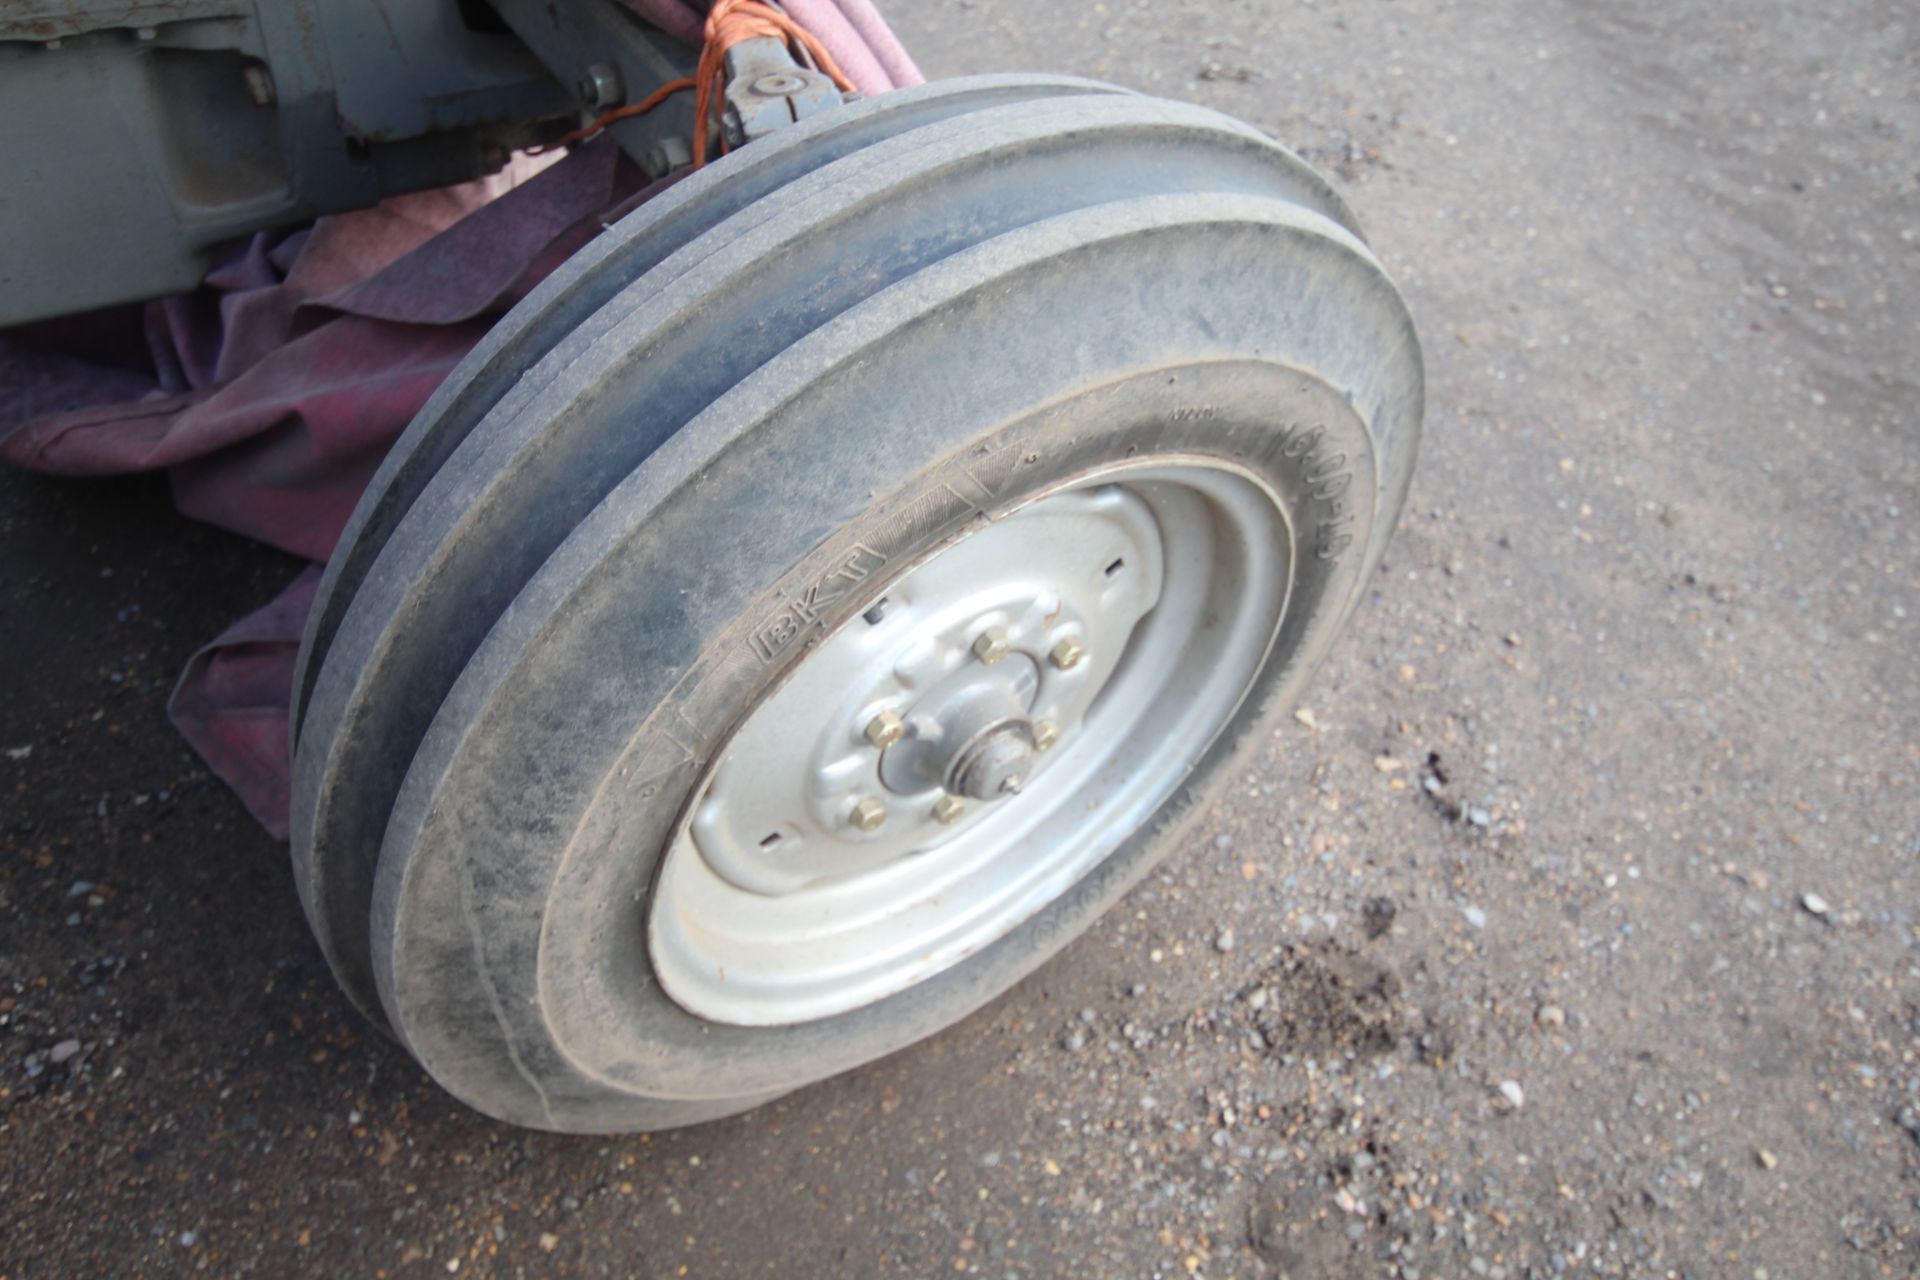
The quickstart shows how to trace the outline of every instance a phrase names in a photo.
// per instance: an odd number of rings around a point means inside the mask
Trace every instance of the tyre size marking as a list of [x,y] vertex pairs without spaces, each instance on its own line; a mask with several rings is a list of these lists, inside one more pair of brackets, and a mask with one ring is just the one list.
[[1214,405],[1199,405],[1176,408],[1168,412],[1167,419],[1168,423],[1179,423],[1193,421],[1213,421],[1218,415],[1218,407]]
[[1315,558],[1325,561],[1335,559],[1354,542],[1355,515],[1346,496],[1352,485],[1353,477],[1347,453],[1327,447],[1325,425],[1318,424],[1303,430],[1298,423],[1286,426],[1279,435],[1278,448],[1281,456],[1298,462],[1310,501],[1319,508],[1320,518],[1315,527],[1313,546]]
[[865,545],[857,543],[842,555],[802,593],[788,600],[754,630],[750,642],[763,661],[771,663],[823,616],[826,611],[857,589],[887,563],[887,556]]

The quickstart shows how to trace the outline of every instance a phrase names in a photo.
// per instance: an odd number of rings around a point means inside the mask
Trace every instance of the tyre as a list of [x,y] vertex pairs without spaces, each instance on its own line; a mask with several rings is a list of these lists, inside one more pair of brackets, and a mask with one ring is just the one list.
[[[890,1052],[959,1020],[1039,966],[1148,871],[1312,674],[1381,556],[1408,483],[1422,412],[1419,352],[1404,306],[1324,181],[1256,132],[1207,111],[1068,82],[997,81],[875,99],[858,142],[800,159],[819,138],[788,141],[790,169],[743,196],[757,143],[632,215],[578,272],[529,299],[427,409],[363,501],[305,645],[295,773],[295,857],[305,905],[340,980],[455,1095],[502,1120],[570,1132],[661,1128],[731,1113]],[[953,106],[876,127],[896,99]]]

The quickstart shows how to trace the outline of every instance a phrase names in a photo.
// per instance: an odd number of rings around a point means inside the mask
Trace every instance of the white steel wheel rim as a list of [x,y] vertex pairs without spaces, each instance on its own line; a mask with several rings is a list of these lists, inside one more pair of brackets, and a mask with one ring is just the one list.
[[994,943],[1059,898],[1161,807],[1231,719],[1269,655],[1286,610],[1293,539],[1280,503],[1265,485],[1226,463],[1196,459],[1103,469],[1056,488],[943,547],[903,573],[800,659],[734,732],[701,779],[657,873],[647,917],[648,950],[662,991],[691,1014],[743,1027],[789,1025],[848,1012],[905,990]]

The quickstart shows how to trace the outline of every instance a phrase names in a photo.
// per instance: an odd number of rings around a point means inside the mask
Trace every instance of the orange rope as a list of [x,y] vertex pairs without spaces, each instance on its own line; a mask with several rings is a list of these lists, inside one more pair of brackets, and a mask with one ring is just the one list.
[[606,112],[586,126],[545,145],[530,149],[530,155],[566,147],[595,136],[613,123],[651,111],[675,93],[696,88],[695,129],[692,148],[694,169],[704,166],[711,121],[724,94],[725,55],[734,45],[753,38],[781,39],[796,54],[801,51],[844,92],[854,87],[819,40],[791,18],[762,0],[716,0],[706,18],[704,44],[695,76],[668,82],[639,103]]
[[588,125],[572,132],[551,143],[529,149],[529,154],[540,154],[548,151],[567,147],[596,135],[613,123],[651,111],[676,93],[696,87],[692,77],[683,77],[663,85],[640,103],[618,108],[601,115]]
[[693,146],[693,164],[696,169],[705,164],[710,121],[724,92],[725,54],[730,48],[744,40],[767,37],[782,40],[792,50],[796,45],[810,55],[814,65],[846,92],[853,87],[818,39],[787,15],[761,0],[716,0],[706,18],[704,45],[697,72],[696,125]]

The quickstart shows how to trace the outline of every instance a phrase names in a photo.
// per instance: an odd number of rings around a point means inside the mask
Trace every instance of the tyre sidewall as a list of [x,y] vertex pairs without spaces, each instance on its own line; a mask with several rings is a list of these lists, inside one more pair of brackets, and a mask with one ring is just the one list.
[[[411,1048],[445,1085],[482,1110],[522,1123],[569,1129],[621,1129],[652,1123],[664,1098],[709,1105],[795,1087],[876,1058],[951,1024],[1002,992],[1083,930],[1175,845],[1184,826],[1306,681],[1343,621],[1396,506],[1406,460],[1375,455],[1381,422],[1363,420],[1361,406],[1405,403],[1387,375],[1330,382],[1272,357],[1249,359],[1233,324],[1215,316],[1224,332],[1109,357],[1126,343],[1090,332],[1081,351],[1101,353],[1105,369],[1059,367],[1058,346],[1024,357],[1003,343],[1004,368],[950,370],[927,382],[944,336],[924,333],[919,363],[857,362],[774,411],[655,501],[643,525],[556,614],[546,647],[525,649],[511,697],[488,695],[490,716],[470,717],[440,758],[466,755],[465,778],[515,778],[504,798],[453,784],[454,769],[412,785],[412,816],[395,824],[402,842],[440,822],[432,847],[396,866],[393,829],[381,870],[382,993]],[[846,1014],[789,1027],[741,1028],[703,1022],[662,993],[645,958],[650,883],[695,784],[732,729],[810,645],[884,591],[885,582],[975,525],[1102,467],[1208,460],[1251,476],[1275,494],[1292,532],[1290,604],[1274,652],[1230,722],[1154,816],[1060,898],[989,947],[905,992]],[[1382,282],[1387,308],[1328,314],[1326,350],[1376,351],[1405,315]],[[614,692],[641,667],[673,683],[644,700]],[[495,833],[557,809],[558,821],[517,844]],[[625,717],[623,725],[567,736],[562,723],[591,726],[596,705]],[[592,794],[574,822],[552,796]],[[959,308],[942,317],[950,327],[993,322]],[[483,663],[474,683],[514,677]],[[597,660],[611,668],[589,681],[578,669]],[[524,856],[539,846],[557,850],[543,865]]]

